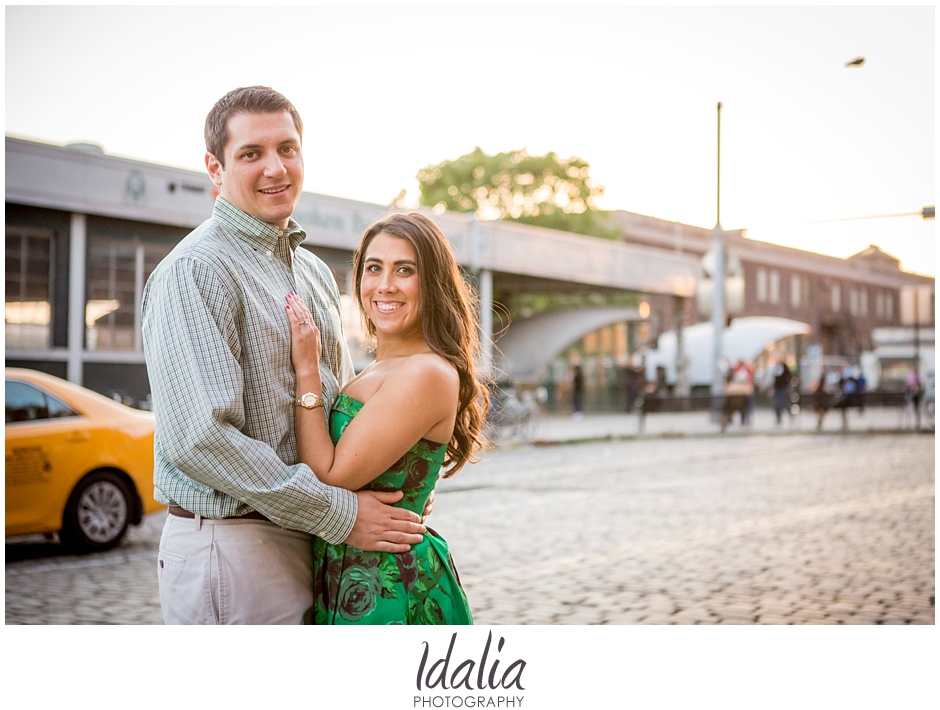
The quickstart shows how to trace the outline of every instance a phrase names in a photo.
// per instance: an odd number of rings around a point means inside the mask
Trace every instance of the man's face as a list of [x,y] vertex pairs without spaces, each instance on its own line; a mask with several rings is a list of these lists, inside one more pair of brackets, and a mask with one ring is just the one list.
[[301,140],[290,114],[285,111],[270,113],[239,113],[228,118],[229,139],[225,147],[224,166],[210,153],[206,153],[206,166],[211,179],[219,188],[220,196],[236,207],[259,220],[285,228],[301,193],[304,174]]

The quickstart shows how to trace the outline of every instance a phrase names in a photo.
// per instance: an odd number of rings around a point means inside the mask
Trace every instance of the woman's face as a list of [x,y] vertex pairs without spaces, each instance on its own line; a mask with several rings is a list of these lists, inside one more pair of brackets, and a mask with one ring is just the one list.
[[414,250],[406,240],[381,231],[372,239],[365,251],[360,286],[360,295],[362,306],[374,326],[378,336],[406,337],[421,334],[419,275]]

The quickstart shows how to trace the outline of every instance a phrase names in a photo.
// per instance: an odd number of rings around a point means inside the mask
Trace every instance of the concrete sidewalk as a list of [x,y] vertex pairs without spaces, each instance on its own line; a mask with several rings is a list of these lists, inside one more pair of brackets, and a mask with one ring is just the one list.
[[[778,425],[772,409],[755,409],[751,423],[746,427],[742,426],[737,415],[724,434],[710,412],[649,413],[642,424],[639,413],[621,414],[588,414],[577,420],[570,415],[543,415],[535,437],[535,444],[548,444],[608,439],[624,439],[645,437],[694,436],[718,436],[807,434],[817,432],[817,419],[814,411],[804,411],[786,418]],[[870,407],[861,414],[855,408],[848,412],[847,427],[843,428],[841,412],[833,410],[827,413],[820,434],[910,433],[916,429],[911,409],[894,407]],[[921,415],[921,432],[934,433],[934,424]]]

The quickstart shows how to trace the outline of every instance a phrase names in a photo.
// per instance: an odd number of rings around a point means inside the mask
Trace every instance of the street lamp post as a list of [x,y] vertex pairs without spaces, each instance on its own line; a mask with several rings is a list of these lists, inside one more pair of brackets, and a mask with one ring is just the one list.
[[723,332],[725,325],[725,295],[724,291],[725,271],[725,259],[723,233],[720,221],[721,133],[721,114],[722,104],[718,101],[717,108],[717,194],[716,223],[712,233],[712,248],[714,255],[714,268],[712,276],[713,288],[712,297],[713,351],[713,376],[711,388],[711,392],[714,397],[720,397],[724,392],[724,374],[721,367],[721,363],[723,355]]

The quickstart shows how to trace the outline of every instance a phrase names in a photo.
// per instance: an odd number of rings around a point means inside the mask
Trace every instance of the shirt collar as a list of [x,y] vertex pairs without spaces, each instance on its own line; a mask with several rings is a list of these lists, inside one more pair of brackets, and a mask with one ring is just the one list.
[[234,230],[238,236],[250,244],[266,251],[274,251],[280,238],[284,236],[288,238],[291,253],[306,239],[306,233],[292,217],[286,228],[282,229],[275,225],[261,221],[234,206],[221,197],[216,197],[213,213],[214,218],[222,222]]

